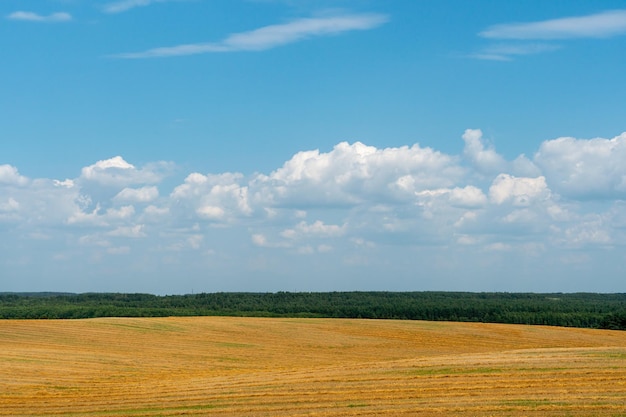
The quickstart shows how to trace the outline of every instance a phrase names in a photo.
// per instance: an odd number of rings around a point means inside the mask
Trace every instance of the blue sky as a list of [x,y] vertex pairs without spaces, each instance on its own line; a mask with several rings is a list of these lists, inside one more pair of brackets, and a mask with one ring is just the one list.
[[234,291],[423,290],[624,292],[626,231],[626,4],[622,1],[420,1],[126,0],[114,1],[52,0],[2,1],[0,11],[0,291],[105,291],[167,293]]

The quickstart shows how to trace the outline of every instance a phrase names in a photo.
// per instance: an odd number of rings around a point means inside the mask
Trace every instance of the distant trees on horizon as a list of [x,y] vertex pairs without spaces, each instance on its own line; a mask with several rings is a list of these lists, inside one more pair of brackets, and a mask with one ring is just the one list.
[[597,328],[626,330],[626,294],[566,293],[482,293],[460,292],[303,292],[251,293],[240,292],[236,293],[206,293],[183,295],[158,296],[150,294],[100,293],[69,294],[65,293],[0,293],[0,319],[72,319],[102,317],[208,316],[310,317],[382,319],[481,322]]

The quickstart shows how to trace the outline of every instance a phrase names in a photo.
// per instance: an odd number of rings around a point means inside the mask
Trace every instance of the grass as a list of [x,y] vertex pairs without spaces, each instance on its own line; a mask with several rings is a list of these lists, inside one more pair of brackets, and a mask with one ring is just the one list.
[[626,416],[626,332],[583,329],[505,325],[498,324],[371,320],[352,320],[207,317],[182,317],[174,318],[107,318],[69,321],[57,320],[0,320],[0,416],[206,416],[376,416],[380,415],[431,416]]

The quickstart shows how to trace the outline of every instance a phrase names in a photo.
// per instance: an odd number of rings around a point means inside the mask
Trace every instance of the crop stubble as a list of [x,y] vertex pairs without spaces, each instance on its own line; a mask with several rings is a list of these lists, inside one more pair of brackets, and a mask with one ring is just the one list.
[[490,416],[626,416],[626,332],[496,324],[366,320],[196,317],[192,318],[108,318],[70,321],[54,320],[0,321],[0,416],[169,416],[192,415],[239,416],[442,415]]

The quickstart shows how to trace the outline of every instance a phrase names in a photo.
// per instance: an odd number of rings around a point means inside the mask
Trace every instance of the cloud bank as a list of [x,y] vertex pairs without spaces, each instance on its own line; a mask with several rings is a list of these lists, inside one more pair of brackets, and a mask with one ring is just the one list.
[[[323,258],[336,270],[361,267],[381,271],[411,260],[398,257],[392,266],[387,262],[402,253],[428,253],[423,261],[440,273],[453,265],[452,258],[467,256],[457,273],[470,265],[488,271],[498,259],[507,259],[507,265],[522,259],[541,259],[549,253],[549,265],[587,262],[575,252],[609,254],[626,244],[626,132],[613,138],[578,139],[565,136],[543,142],[531,158],[504,159],[483,137],[481,130],[468,129],[462,136],[464,147],[461,155],[451,155],[417,145],[385,148],[342,142],[329,151],[311,150],[299,152],[273,171],[245,176],[237,172],[209,173],[190,172],[180,183],[167,190],[164,179],[172,174],[172,163],[159,162],[137,167],[120,156],[101,160],[84,167],[75,179],[27,178],[13,165],[0,165],[0,228],[6,237],[0,267],[15,271],[16,248],[7,242],[18,242],[18,247],[38,247],[38,259],[23,259],[24,264],[69,261],[91,265],[111,265],[120,261],[124,271],[150,269],[150,265],[195,265],[194,273],[220,264],[249,271],[280,271],[292,263],[317,271],[322,265],[305,260]],[[438,265],[437,259],[445,254],[451,259]]]

